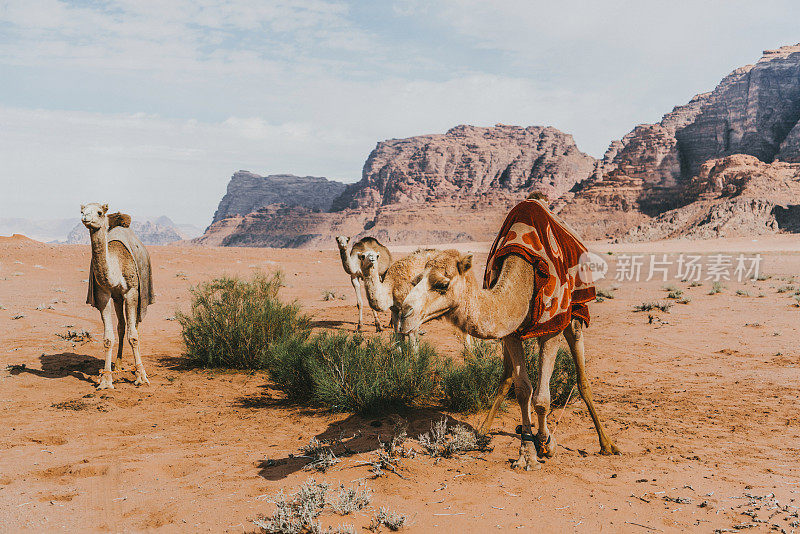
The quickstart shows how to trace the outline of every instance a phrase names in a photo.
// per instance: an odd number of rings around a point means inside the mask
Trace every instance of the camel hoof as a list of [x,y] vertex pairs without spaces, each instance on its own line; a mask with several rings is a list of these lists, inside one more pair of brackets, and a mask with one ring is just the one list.
[[520,452],[519,458],[511,464],[512,469],[521,469],[527,471],[534,469],[540,469],[541,466],[536,458],[534,443],[526,441],[521,444],[519,454]]
[[103,375],[97,387],[98,390],[111,389],[115,389],[112,379],[110,375]]
[[145,384],[150,385],[149,380],[143,368],[137,368],[134,385],[139,386]]
[[541,458],[551,458],[556,454],[557,444],[553,435],[551,433],[547,439],[543,441],[538,434],[535,437],[535,443],[537,452],[537,456]]
[[613,444],[608,445],[610,446],[605,447],[601,446],[600,454],[603,455],[620,455],[621,453],[619,449]]

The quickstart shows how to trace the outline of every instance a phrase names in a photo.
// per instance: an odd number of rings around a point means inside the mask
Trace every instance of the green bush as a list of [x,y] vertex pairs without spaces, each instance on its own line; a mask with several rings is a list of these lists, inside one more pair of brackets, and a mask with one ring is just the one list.
[[[499,343],[479,340],[475,340],[472,347],[465,347],[462,352],[464,363],[455,363],[451,358],[446,362],[442,375],[442,387],[445,406],[454,411],[461,412],[477,412],[490,406],[502,378],[503,370],[502,355]],[[576,371],[574,361],[569,351],[560,347],[557,354],[553,372],[550,382],[551,406],[564,406],[572,389],[577,383]],[[536,339],[529,339],[523,344],[529,377],[535,390],[538,379],[538,345]]]
[[282,273],[276,273],[269,277],[259,271],[249,280],[233,277],[223,277],[202,283],[191,289],[191,307],[188,313],[176,312],[176,317],[182,328],[182,336],[187,356],[193,363],[205,367],[220,367],[242,369],[261,369],[274,345],[298,342],[308,337],[310,330],[310,318],[302,313],[297,303],[284,304],[277,297],[282,284]]
[[475,339],[471,348],[466,346],[462,350],[463,363],[456,363],[452,358],[448,358],[444,366],[441,383],[445,406],[452,411],[474,413],[490,406],[503,374],[503,364],[498,342]]
[[[559,347],[550,381],[551,407],[560,407],[565,405],[571,392],[573,387],[577,387],[577,373],[573,357],[569,351]],[[529,373],[535,390],[538,379],[538,346],[536,340],[531,339],[524,342],[524,346]],[[577,391],[573,396],[577,395]]]
[[407,342],[389,342],[376,337],[365,340],[360,336],[320,334],[309,343],[310,355],[309,361],[314,363],[311,374],[315,389],[313,401],[338,411],[351,411],[361,413],[368,413],[408,408],[430,398],[434,392],[439,371],[439,356],[429,345],[421,343],[417,351]]

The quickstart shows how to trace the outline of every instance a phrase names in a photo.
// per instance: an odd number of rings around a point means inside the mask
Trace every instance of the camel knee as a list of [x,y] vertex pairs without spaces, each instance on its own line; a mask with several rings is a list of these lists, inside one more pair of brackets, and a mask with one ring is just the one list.
[[103,341],[103,347],[106,349],[110,349],[113,345],[114,341],[115,341],[113,336],[104,336]]
[[534,397],[533,402],[534,408],[538,411],[545,411],[549,410],[550,404],[551,399],[550,398],[549,392],[545,393],[539,393]]
[[514,381],[515,393],[518,399],[529,399],[533,391],[532,385],[527,381],[518,379]]
[[129,332],[128,336],[128,340],[130,344],[133,348],[138,348],[139,342],[138,334],[130,334]]

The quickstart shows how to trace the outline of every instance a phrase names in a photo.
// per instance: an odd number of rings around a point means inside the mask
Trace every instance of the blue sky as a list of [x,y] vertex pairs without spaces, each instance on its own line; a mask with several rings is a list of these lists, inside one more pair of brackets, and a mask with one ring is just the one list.
[[230,1],[206,0],[116,1],[0,0],[0,206],[4,217],[73,217],[84,201],[109,201],[112,207],[144,215],[168,215],[178,221],[207,225],[234,170],[324,176],[349,182],[359,179],[363,162],[378,140],[444,131],[457,124],[552,125],[574,135],[581,150],[600,157],[610,141],[624,135],[637,124],[654,121],[695,94],[709,90],[732,69],[756,61],[764,49],[800,42],[800,6],[795,2],[684,2],[384,1]]

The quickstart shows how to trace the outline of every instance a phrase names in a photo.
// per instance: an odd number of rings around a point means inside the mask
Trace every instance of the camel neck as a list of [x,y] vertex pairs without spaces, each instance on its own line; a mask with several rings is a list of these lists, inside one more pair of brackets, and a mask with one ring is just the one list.
[[486,339],[498,339],[508,336],[518,329],[527,317],[534,288],[534,269],[528,262],[516,256],[509,256],[505,261],[497,281],[491,289],[482,289],[473,276],[465,276],[465,293],[459,304],[449,315],[450,320],[461,329],[474,337]]
[[340,256],[344,269],[346,273],[352,275],[360,270],[353,264],[351,256],[348,253],[347,248],[339,247]]
[[370,307],[383,311],[388,310],[392,304],[392,300],[386,279],[382,283],[378,274],[378,267],[375,265],[370,265],[366,270],[362,269],[364,280],[364,284],[365,290]]
[[109,287],[108,250],[108,232],[106,228],[102,227],[96,230],[90,230],[90,237],[92,252],[92,268],[96,283],[104,287]]

